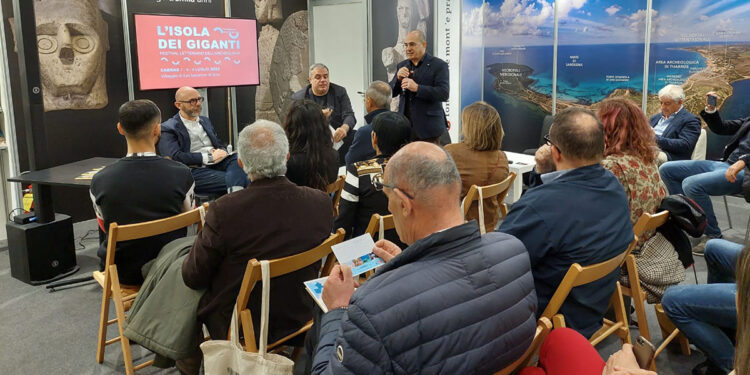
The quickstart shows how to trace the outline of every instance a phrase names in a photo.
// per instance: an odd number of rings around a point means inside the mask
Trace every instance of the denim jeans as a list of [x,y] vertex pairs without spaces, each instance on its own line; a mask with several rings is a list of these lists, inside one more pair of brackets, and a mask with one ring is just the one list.
[[736,330],[737,315],[735,298],[736,294],[736,285],[734,279],[736,262],[743,245],[719,239],[707,241],[705,255],[708,268],[708,276],[709,284],[697,285],[681,285],[670,287],[666,292],[662,300],[664,311],[671,320],[687,337],[695,346],[702,350],[713,363],[727,373],[733,368],[734,346],[730,338],[724,330]]
[[249,183],[247,175],[237,162],[237,155],[233,154],[228,156],[220,162],[214,165],[190,169],[195,181],[195,192],[199,194],[214,194],[223,195],[227,192],[228,187],[239,186],[246,187]]
[[713,239],[706,242],[705,255],[705,260],[707,264],[708,272],[708,284],[719,283],[734,283],[736,279],[735,271],[737,260],[743,248],[743,245],[720,239]]
[[730,165],[726,162],[703,160],[683,160],[667,162],[659,168],[660,175],[670,194],[683,194],[692,199],[705,211],[707,218],[707,226],[704,233],[710,237],[721,237],[721,232],[709,196],[720,196],[740,193],[744,171],[740,171],[735,182],[731,183],[726,179],[725,174]]

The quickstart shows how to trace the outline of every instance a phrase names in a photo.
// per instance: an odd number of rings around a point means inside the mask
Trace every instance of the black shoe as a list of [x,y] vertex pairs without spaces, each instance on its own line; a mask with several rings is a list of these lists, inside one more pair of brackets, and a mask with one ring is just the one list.
[[707,360],[695,366],[692,370],[692,375],[727,375],[727,373],[717,367],[714,363],[707,359]]

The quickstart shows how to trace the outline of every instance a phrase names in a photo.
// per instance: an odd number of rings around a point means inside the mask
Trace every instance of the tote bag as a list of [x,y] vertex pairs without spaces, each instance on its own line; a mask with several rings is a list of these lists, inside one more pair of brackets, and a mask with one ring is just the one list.
[[233,375],[242,374],[265,375],[292,375],[294,362],[283,356],[266,352],[267,347],[270,283],[269,261],[261,261],[262,282],[261,330],[259,340],[259,353],[245,352],[239,344],[239,336],[237,310],[235,306],[231,321],[231,337],[229,341],[223,340],[212,340],[204,342],[200,346],[204,356],[204,369],[206,375]]

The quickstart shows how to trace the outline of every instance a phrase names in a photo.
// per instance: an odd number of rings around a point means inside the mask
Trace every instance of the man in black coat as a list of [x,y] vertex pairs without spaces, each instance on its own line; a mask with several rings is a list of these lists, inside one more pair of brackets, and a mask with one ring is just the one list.
[[449,97],[449,75],[448,64],[440,59],[426,53],[427,44],[425,34],[419,30],[414,30],[409,33],[404,40],[407,59],[397,65],[397,73],[390,83],[393,97],[400,95],[399,111],[411,120],[413,139],[435,143],[447,130],[447,123],[444,110],[441,103],[447,101]]
[[356,119],[347,93],[344,87],[331,83],[328,68],[324,64],[316,63],[310,67],[309,81],[310,83],[304,88],[294,93],[291,98],[293,100],[302,100],[307,99],[312,100],[322,107],[323,113],[329,121],[329,125],[335,129],[334,136],[334,143],[344,141],[343,145],[338,149],[340,166],[345,164],[345,156],[352,142],[355,133],[354,128],[356,123]]

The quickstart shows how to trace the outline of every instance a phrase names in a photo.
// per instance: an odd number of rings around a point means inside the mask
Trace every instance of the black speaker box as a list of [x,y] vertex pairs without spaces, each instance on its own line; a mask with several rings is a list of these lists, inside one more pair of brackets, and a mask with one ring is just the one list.
[[72,220],[70,216],[55,213],[55,221],[47,223],[39,223],[33,222],[25,224],[18,224],[10,221],[6,225],[11,272],[11,276],[28,284],[37,285],[47,283],[67,276],[78,271],[75,251]]

